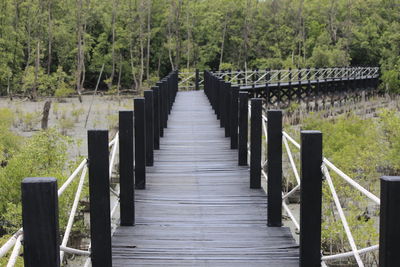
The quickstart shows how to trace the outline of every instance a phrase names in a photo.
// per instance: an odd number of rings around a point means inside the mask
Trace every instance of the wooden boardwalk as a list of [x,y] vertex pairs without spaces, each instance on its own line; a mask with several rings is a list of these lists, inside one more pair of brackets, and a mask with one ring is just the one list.
[[113,266],[281,266],[298,266],[298,248],[288,228],[267,227],[267,198],[263,189],[249,189],[249,171],[247,167],[238,167],[237,162],[237,150],[231,150],[229,139],[224,137],[224,132],[202,91],[179,92],[161,142],[161,149],[155,151],[154,167],[148,167],[146,190],[136,190],[136,227],[119,227],[114,234],[112,242],[113,250]]

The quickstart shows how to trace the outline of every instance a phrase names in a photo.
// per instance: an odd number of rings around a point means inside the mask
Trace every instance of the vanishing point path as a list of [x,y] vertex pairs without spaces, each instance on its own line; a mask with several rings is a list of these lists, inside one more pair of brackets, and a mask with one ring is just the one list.
[[237,150],[231,150],[229,139],[224,137],[224,133],[203,91],[178,92],[159,150],[155,150],[154,167],[147,167],[146,189],[135,191],[136,225],[132,227],[119,226],[112,239],[114,266],[277,266],[281,267],[298,266],[298,247],[287,227],[267,227],[267,197],[263,189],[249,189],[249,167],[238,167]]

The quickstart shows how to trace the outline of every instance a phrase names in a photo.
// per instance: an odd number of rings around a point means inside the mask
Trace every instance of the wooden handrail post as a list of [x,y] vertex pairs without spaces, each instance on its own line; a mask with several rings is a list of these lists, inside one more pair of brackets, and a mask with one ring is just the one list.
[[195,72],[195,90],[199,90],[199,84],[200,80],[199,73],[199,69],[196,69]]
[[248,149],[247,145],[248,141],[248,96],[247,92],[239,92],[239,128],[238,151],[238,165],[241,166],[247,166]]
[[89,173],[89,187],[90,209],[90,222],[91,244],[91,256],[92,266],[112,266],[111,232],[110,203],[110,190],[109,167],[108,130],[88,130],[88,151]]
[[134,128],[135,138],[135,185],[136,189],[145,189],[146,181],[146,137],[145,114],[145,98],[134,98]]
[[239,117],[238,110],[238,109],[239,87],[237,86],[233,86],[229,89],[231,90],[230,99],[230,133],[231,141],[230,145],[231,149],[237,149],[238,147],[238,115]]
[[219,97],[220,95],[219,102],[220,100],[219,106],[220,122],[220,126],[222,129],[225,125],[225,119],[226,121],[225,114],[225,103],[226,99],[225,90],[225,83],[223,79],[219,79],[221,80],[218,80],[219,86],[219,93],[220,91]]
[[28,267],[43,266],[60,266],[59,230],[58,211],[57,180],[54,178],[26,178],[21,182],[22,204],[22,221],[24,233],[23,232],[24,258],[24,265]]
[[230,120],[231,115],[230,113],[231,95],[231,83],[227,82],[224,82],[225,101],[225,111],[224,109],[225,115],[225,121],[224,125],[225,131],[225,137],[230,137],[230,124],[231,118]]
[[251,101],[251,119],[250,142],[250,188],[261,188],[261,160],[262,138],[262,99],[258,98],[252,98]]
[[159,150],[160,148],[160,90],[158,86],[156,86],[152,88],[153,92],[153,105],[154,121],[153,119],[154,125],[154,148],[155,150]]
[[162,89],[163,104],[164,103],[163,109],[164,109],[162,113],[163,117],[163,127],[166,128],[167,128],[168,124],[169,104],[169,100],[168,87],[168,83],[166,78],[161,81],[163,82]]
[[159,116],[160,126],[160,137],[163,137],[164,135],[164,125],[163,118],[164,106],[163,91],[163,83],[161,82],[157,82],[156,85],[159,89],[158,90],[159,106],[159,110],[160,118]]
[[214,90],[216,95],[215,102],[215,112],[217,116],[217,119],[221,119],[220,108],[220,101],[221,95],[219,79],[214,76],[213,77],[213,83],[214,87],[213,90]]
[[133,133],[133,111],[119,111],[119,155],[120,159],[119,161],[120,183],[120,224],[123,226],[131,226],[135,224],[135,216],[134,193],[134,156]]
[[144,92],[145,104],[145,117],[146,123],[145,121],[146,131],[146,166],[153,166],[154,164],[154,121],[153,104],[154,106],[153,99],[153,92],[150,90],[145,90]]
[[399,228],[400,222],[399,204],[400,198],[400,177],[398,176],[393,177],[387,176],[383,176],[381,179],[381,195],[380,216],[379,259],[379,266],[383,267],[400,266],[399,240],[400,236]]
[[267,170],[268,181],[267,185],[268,189],[268,204],[268,226],[273,226],[278,227],[282,226],[282,156],[282,110],[269,110],[267,113],[267,139],[268,143],[267,152],[267,161],[268,159]]
[[320,266],[321,262],[321,223],[322,189],[322,173],[321,169],[322,159],[322,133],[318,131],[301,131],[301,178],[300,203],[300,267]]

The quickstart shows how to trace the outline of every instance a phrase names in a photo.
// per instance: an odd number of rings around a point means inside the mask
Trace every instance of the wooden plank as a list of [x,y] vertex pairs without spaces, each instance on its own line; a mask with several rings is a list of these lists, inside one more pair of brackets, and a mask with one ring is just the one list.
[[267,198],[263,189],[252,189],[248,188],[249,170],[247,166],[237,166],[238,159],[237,151],[230,149],[230,140],[226,138],[203,92],[179,92],[170,117],[168,126],[161,141],[160,149],[154,152],[154,166],[147,169],[147,179],[146,190],[136,192],[136,227],[119,227],[113,237],[113,266],[249,266],[298,266],[298,247],[287,228],[267,228]]

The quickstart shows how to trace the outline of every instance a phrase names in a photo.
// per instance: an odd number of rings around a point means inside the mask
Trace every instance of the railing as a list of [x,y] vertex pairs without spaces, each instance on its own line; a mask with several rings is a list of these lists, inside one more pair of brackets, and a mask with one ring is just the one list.
[[[322,173],[327,184],[335,205],[346,236],[351,248],[351,252],[338,253],[338,254],[322,256],[321,258],[323,267],[327,262],[343,258],[354,257],[358,266],[365,266],[360,256],[361,254],[377,250],[379,249],[379,244],[360,249],[356,246],[354,238],[349,226],[346,216],[330,174],[330,171],[334,172],[337,176],[341,178],[350,186],[365,196],[374,203],[379,206],[380,204],[380,199],[347,175],[326,158],[323,156],[321,168]],[[285,203],[288,197],[300,190],[301,186],[300,177],[295,163],[293,159],[293,155],[288,143],[291,143],[294,147],[300,151],[301,147],[299,143],[294,140],[294,139],[284,131],[282,133],[282,139],[291,168],[296,179],[296,186],[288,192],[282,192],[283,196],[283,200],[282,205],[298,231],[300,231],[300,226],[298,221]]]
[[[70,236],[77,210],[82,194],[82,192],[87,175],[88,167],[88,160],[84,159],[57,191],[57,196],[61,197],[66,190],[67,190],[79,176],[79,180],[74,199],[71,208],[68,220],[60,246],[60,261],[62,263],[65,253],[88,256],[90,256],[90,245],[88,250],[83,250],[67,247],[67,244]],[[15,265],[22,246],[23,236],[23,228],[20,228],[0,249],[0,257],[4,256],[13,248],[11,255],[8,262],[7,267],[11,267]],[[109,174],[110,178],[116,164],[116,153],[119,141],[118,131],[115,136],[109,144],[109,148],[111,149],[110,158]],[[110,216],[113,217],[119,204],[119,192],[113,190],[110,186],[110,190],[118,199],[113,208]],[[90,262],[90,257],[87,261],[86,267]]]
[[[167,127],[167,120],[178,89],[178,74],[175,70],[150,90],[144,92],[144,98],[134,98],[134,111],[119,111],[119,130],[112,140],[108,143],[108,131],[102,130],[94,130],[88,131],[88,158],[83,160],[57,191],[57,180],[53,178],[26,178],[22,183],[23,228],[19,229],[0,249],[0,258],[12,251],[8,261],[7,267],[11,267],[15,265],[23,243],[25,265],[32,266],[60,266],[66,253],[78,255],[87,257],[84,266],[112,266],[111,237],[117,225],[134,226],[135,222],[134,203],[134,189],[145,189],[146,166],[153,166],[153,150],[160,148],[159,138],[163,136],[163,129]],[[91,241],[87,251],[67,246],[78,208],[87,175],[89,184],[90,220]],[[62,240],[59,243],[58,198],[79,179]],[[110,185],[110,179],[117,165],[119,154],[119,184],[114,190]],[[117,218],[118,207],[120,207],[120,218]],[[135,169],[133,164],[135,150]],[[112,194],[114,205],[110,202]],[[135,174],[135,182],[132,175]]]
[[193,72],[179,72],[179,81],[178,85],[181,91],[199,90],[204,84],[204,80],[203,76],[199,71],[199,69],[197,69]]
[[[318,131],[301,131],[301,143],[296,142],[287,132],[282,130],[282,110],[268,110],[264,115],[262,99],[254,98],[249,102],[247,92],[239,92],[239,88],[221,79],[209,72],[205,72],[205,91],[216,114],[226,132],[226,136],[231,138],[231,149],[238,149],[238,165],[250,165],[250,188],[262,188],[261,177],[265,179],[268,195],[268,226],[280,227],[282,223],[282,210],[287,214],[300,235],[300,266],[326,266],[332,261],[345,258],[354,257],[358,266],[365,266],[360,255],[379,249],[380,266],[396,266],[400,265],[400,259],[397,255],[399,233],[398,228],[400,220],[397,209],[400,202],[400,182],[400,177],[381,177],[381,199],[376,196],[347,175],[322,155],[322,133]],[[356,243],[331,175],[332,172],[350,186],[366,197],[381,209],[380,216],[380,246],[376,244],[362,248],[358,248]],[[327,256],[321,249],[322,187],[324,180],[328,188],[351,250]],[[295,185],[290,190],[282,191],[282,163],[283,147],[285,148],[287,159],[295,179]],[[300,190],[300,221],[291,211],[287,202],[288,198]],[[300,172],[299,172],[292,149],[293,147],[300,152]],[[262,159],[262,149],[267,151],[267,157]],[[263,134],[266,147],[262,145]],[[393,204],[394,198],[399,202]],[[250,125],[250,140],[248,138]]]
[[268,69],[262,70],[242,70],[232,71],[230,70],[210,72],[215,76],[233,84],[244,85],[252,85],[277,83],[292,82],[292,83],[305,82],[309,80],[320,80],[331,79],[335,80],[344,79],[354,79],[375,78],[379,77],[379,67],[338,67],[334,68],[316,68],[294,69],[272,70]]

